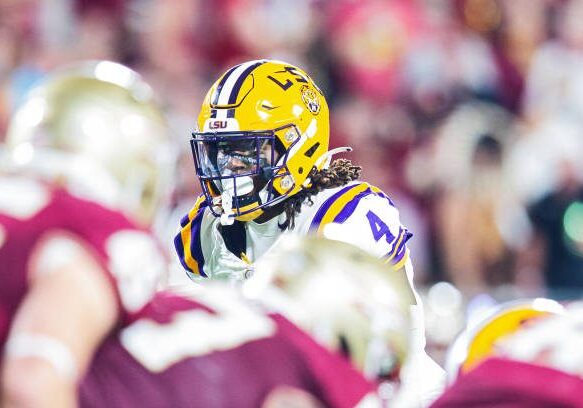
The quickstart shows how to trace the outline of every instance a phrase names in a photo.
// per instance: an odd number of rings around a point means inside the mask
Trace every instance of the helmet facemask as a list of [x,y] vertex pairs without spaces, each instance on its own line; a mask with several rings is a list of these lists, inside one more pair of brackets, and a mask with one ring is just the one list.
[[277,179],[290,178],[286,166],[289,150],[283,149],[276,135],[280,132],[295,132],[297,141],[301,137],[294,124],[270,131],[235,131],[215,133],[193,133],[191,145],[196,171],[206,198],[211,204],[210,209],[214,215],[221,218],[221,223],[228,225],[236,219],[246,221],[258,218],[264,208],[274,205],[285,199],[294,186],[292,181],[287,190],[280,194],[274,187],[274,183]]

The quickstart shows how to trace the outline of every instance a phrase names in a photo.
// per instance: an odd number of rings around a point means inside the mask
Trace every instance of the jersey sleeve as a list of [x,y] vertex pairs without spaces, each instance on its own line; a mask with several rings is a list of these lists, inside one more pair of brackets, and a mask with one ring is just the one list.
[[315,396],[325,402],[326,406],[341,407],[355,407],[376,391],[375,385],[369,381],[345,358],[328,350],[319,344],[312,338],[280,315],[272,315],[277,324],[281,335],[288,339],[305,359],[310,373],[316,383],[319,394]]
[[409,254],[406,243],[413,236],[400,221],[398,210],[392,201],[380,190],[365,183],[361,183],[348,191],[327,206],[326,213],[322,218],[323,222],[318,227],[318,232],[327,238],[343,241],[357,246],[381,258],[394,265],[395,269],[400,269],[406,264]]
[[174,244],[177,255],[182,266],[186,271],[187,275],[192,279],[203,277],[207,277],[204,271],[204,257],[202,252],[201,237],[201,228],[204,214],[207,204],[204,195],[199,196],[191,210],[180,220],[180,229],[174,239]]
[[132,314],[141,309],[153,296],[163,275],[167,272],[167,259],[162,252],[158,243],[150,234],[139,230],[122,230],[112,234],[106,241],[105,246],[108,258],[108,270],[113,277],[124,313]]
[[536,407],[578,407],[583,406],[583,380],[577,375],[538,365],[493,357],[486,360],[475,368],[460,377],[432,404],[430,408],[465,407],[515,407],[519,408]]
[[[119,299],[121,319],[123,320],[143,307],[151,298],[156,291],[161,280],[167,272],[167,258],[159,241],[147,230],[137,226],[121,213],[92,202],[73,196],[61,189],[53,192],[53,204],[38,216],[51,224],[44,224],[44,229],[50,233],[64,231],[80,242],[94,254],[106,273]],[[60,245],[54,245],[52,252],[57,259],[66,250]]]

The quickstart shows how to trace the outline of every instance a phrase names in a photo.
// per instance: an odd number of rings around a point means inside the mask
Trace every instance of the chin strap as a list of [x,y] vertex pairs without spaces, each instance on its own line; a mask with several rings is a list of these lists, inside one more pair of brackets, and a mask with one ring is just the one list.
[[221,205],[223,212],[220,217],[220,221],[221,225],[233,225],[235,218],[232,214],[232,206],[233,202],[232,197],[229,191],[224,191],[221,195]]

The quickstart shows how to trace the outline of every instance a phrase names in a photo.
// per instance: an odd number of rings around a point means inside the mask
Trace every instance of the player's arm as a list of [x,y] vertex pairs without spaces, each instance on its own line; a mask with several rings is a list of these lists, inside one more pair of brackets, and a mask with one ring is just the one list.
[[29,266],[29,290],[14,319],[5,349],[1,380],[0,407],[69,407],[77,405],[76,389],[78,382],[86,370],[97,347],[117,321],[117,299],[113,288],[101,267],[86,248],[69,238],[61,237],[51,239],[39,247]]
[[324,235],[328,238],[343,241],[357,246],[383,259],[394,268],[395,273],[406,273],[412,293],[411,311],[412,319],[412,351],[410,361],[403,370],[401,377],[403,384],[403,389],[410,395],[409,400],[415,401],[412,406],[425,406],[442,391],[445,383],[445,372],[425,352],[426,343],[423,306],[420,297],[415,289],[413,280],[414,272],[406,243],[411,236],[405,227],[401,224],[398,210],[384,194],[380,193],[376,195],[370,195],[360,201],[355,211],[341,224],[328,224],[324,229]]

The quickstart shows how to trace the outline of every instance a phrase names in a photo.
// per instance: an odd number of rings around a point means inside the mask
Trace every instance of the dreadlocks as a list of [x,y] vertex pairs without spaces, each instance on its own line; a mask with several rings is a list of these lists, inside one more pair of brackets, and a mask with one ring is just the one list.
[[311,182],[310,186],[301,190],[301,191],[284,201],[283,206],[283,210],[286,215],[286,221],[279,226],[282,230],[295,228],[295,216],[300,213],[303,202],[307,200],[309,205],[313,205],[312,197],[318,193],[326,189],[342,186],[359,178],[362,168],[353,164],[350,160],[344,159],[338,159],[333,161],[328,169],[317,170],[314,166],[309,175]]

